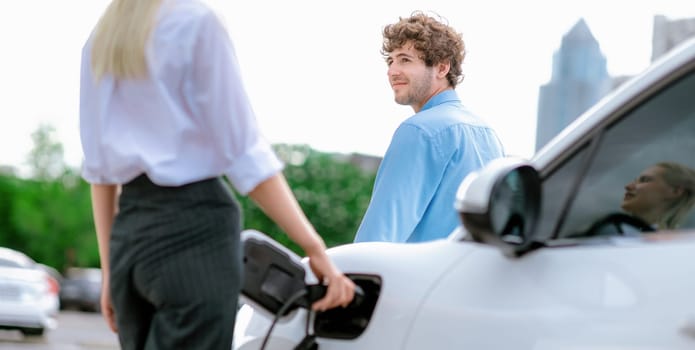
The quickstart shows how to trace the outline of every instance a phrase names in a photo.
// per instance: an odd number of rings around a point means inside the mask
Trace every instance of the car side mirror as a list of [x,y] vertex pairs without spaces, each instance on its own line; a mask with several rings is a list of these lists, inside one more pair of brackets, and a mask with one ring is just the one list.
[[541,192],[540,177],[536,170],[529,164],[522,160],[513,158],[501,158],[493,161],[479,171],[469,174],[462,182],[457,192],[455,205],[464,226],[473,240],[479,242],[489,244],[500,248],[505,255],[518,257],[538,247],[538,243],[533,241],[533,234],[537,224],[540,210]]

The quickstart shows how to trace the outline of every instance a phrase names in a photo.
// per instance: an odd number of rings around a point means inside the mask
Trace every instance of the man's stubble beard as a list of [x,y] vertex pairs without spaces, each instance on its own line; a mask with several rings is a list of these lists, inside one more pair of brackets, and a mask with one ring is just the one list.
[[395,102],[401,105],[407,105],[411,106],[415,104],[421,104],[422,101],[428,97],[432,84],[432,75],[434,74],[433,70],[428,68],[426,76],[420,76],[415,79],[411,79],[409,84],[410,88],[407,94],[401,98],[397,96],[394,97]]

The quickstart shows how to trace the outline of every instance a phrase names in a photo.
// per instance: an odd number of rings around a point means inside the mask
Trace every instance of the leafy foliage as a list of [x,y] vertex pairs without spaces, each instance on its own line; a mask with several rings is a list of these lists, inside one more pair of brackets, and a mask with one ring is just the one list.
[[46,124],[42,124],[31,135],[34,145],[27,157],[27,163],[31,168],[33,173],[33,177],[37,179],[46,180],[61,176],[68,169],[63,158],[64,152],[62,144],[57,141],[54,136],[55,128]]
[[7,246],[24,252],[40,262],[61,269],[71,266],[97,266],[99,262],[96,247],[96,239],[93,228],[88,184],[81,181],[64,181],[67,177],[76,175],[67,175],[53,180],[15,179],[11,200],[4,202],[10,204],[0,213],[7,224],[1,226],[0,246]]
[[[275,145],[276,152],[286,163],[284,174],[297,199],[308,218],[329,247],[352,242],[364,212],[368,205],[375,176],[375,171],[365,171],[346,160],[342,160],[339,156],[315,151],[307,146],[299,145]],[[256,229],[269,235],[299,254],[303,253],[300,248],[289,239],[280,228],[276,225],[247,197],[239,197],[244,212],[245,228]]]
[[[92,216],[89,185],[80,178],[76,171],[62,166],[62,147],[47,136],[51,130],[45,129],[36,148],[31,154],[34,178],[28,179],[19,178],[13,175],[0,175],[0,245],[23,251],[39,262],[61,270],[71,266],[99,266],[98,251]],[[287,163],[284,173],[301,206],[329,247],[351,242],[368,203],[375,176],[375,171],[365,171],[339,155],[318,152],[306,146],[288,145],[277,145],[276,152]],[[244,228],[251,228],[267,233],[299,254],[304,254],[247,196],[237,196],[244,211]],[[48,152],[61,157],[45,157],[41,152]],[[51,161],[51,167],[44,167],[43,160]]]

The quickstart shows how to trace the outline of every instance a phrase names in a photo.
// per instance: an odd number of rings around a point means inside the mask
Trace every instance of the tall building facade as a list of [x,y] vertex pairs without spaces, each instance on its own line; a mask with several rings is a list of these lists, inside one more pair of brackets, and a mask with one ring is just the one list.
[[653,26],[652,49],[652,53],[651,60],[653,61],[687,39],[695,36],[695,18],[676,19],[672,20],[662,15],[658,15],[654,17]]
[[561,130],[605,95],[612,88],[612,82],[607,70],[606,59],[600,49],[599,45],[584,20],[580,19],[563,37],[560,48],[553,56],[552,76],[548,83],[540,87],[538,105],[538,114],[536,136],[536,151],[544,145]]
[[[536,144],[536,151],[540,148],[578,116],[609,92],[631,78],[631,76],[610,77],[607,71],[605,58],[601,52],[597,41],[593,36],[583,19],[577,22],[568,33],[564,35],[560,49],[554,54],[552,76],[550,82],[542,86],[539,93]],[[670,19],[662,15],[655,15],[653,23],[651,62],[655,60],[684,41],[695,36],[695,18]]]

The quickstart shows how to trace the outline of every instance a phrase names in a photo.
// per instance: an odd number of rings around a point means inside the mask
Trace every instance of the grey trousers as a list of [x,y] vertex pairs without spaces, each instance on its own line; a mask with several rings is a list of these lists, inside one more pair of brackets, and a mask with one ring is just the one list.
[[164,187],[153,184],[144,174],[124,185],[119,201],[119,210],[114,223],[110,245],[110,290],[117,321],[119,339],[122,349],[230,349],[242,276],[241,250],[239,240],[241,225],[241,212],[228,187],[221,179],[210,179],[178,187]]

